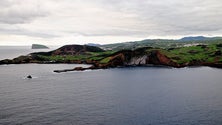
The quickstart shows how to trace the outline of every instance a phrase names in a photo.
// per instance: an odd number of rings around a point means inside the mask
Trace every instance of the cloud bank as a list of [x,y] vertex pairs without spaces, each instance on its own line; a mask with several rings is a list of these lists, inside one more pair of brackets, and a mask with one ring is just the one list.
[[174,38],[189,35],[222,35],[222,2],[215,0],[207,0],[203,1],[199,0],[150,0],[92,0],[31,0],[1,0],[0,21],[0,44],[6,44],[10,41],[15,41],[12,43],[24,44],[24,41],[44,41],[48,44],[57,44],[56,41],[60,41],[59,44],[74,43],[94,42],[106,44],[107,43],[124,41],[151,38]]

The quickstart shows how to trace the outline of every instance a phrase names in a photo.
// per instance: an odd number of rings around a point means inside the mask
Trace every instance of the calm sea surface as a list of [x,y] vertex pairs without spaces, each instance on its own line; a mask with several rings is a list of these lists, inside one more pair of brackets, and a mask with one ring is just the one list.
[[26,55],[33,52],[45,52],[53,50],[57,48],[58,47],[53,46],[49,48],[51,49],[31,49],[31,47],[29,46],[0,46],[0,60],[7,59],[12,59],[21,55]]
[[[116,68],[112,69],[77,72],[72,72],[57,74],[52,71],[56,69],[61,69],[72,68],[81,65],[65,64],[22,64],[18,65],[0,65],[0,125],[90,125],[222,125],[222,69],[205,67],[191,68],[183,68],[179,69],[160,67],[146,67]],[[5,57],[4,53],[7,53],[7,49],[3,50],[0,46],[1,57]],[[30,80],[25,78],[29,73],[34,77]],[[22,51],[28,51],[28,48]],[[19,51],[14,48],[17,52]]]

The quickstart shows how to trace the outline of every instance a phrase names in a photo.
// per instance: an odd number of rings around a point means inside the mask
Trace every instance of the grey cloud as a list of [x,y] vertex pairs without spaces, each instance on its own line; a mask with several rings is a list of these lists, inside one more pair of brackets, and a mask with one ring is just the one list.
[[11,5],[11,2],[8,0],[1,0],[0,8],[1,7],[2,8],[3,7],[7,7]]
[[[56,23],[44,22],[47,25],[54,30],[56,30],[64,35],[76,34],[80,34],[84,36],[126,36],[145,37],[154,35],[157,36],[170,36],[181,35],[204,34],[210,34],[212,33],[221,34],[222,24],[222,3],[218,0],[152,0],[88,0],[41,0],[41,4],[38,0],[1,0],[0,20],[0,24],[19,24],[30,23],[35,20],[41,19],[41,17],[48,17],[48,21],[56,20]],[[20,29],[8,29],[0,29],[0,33],[4,33],[47,38],[56,37],[56,35],[45,33],[39,33],[39,30],[31,31]],[[46,1],[50,1],[50,7],[54,6],[53,10],[47,10],[48,6],[43,6]],[[66,30],[65,28],[71,32],[63,32],[60,30]],[[22,3],[30,1],[28,4]],[[91,9],[96,11],[92,13]],[[42,27],[46,31],[47,28]],[[58,27],[58,29],[51,27]],[[50,17],[52,15],[55,17]]]
[[13,10],[11,10],[7,12],[0,12],[0,21],[1,23],[10,24],[16,24],[29,23],[33,20],[39,17],[43,17],[47,15],[46,14],[37,12],[27,12],[29,11],[24,12],[20,12],[15,10],[15,11]]
[[28,30],[24,29],[16,28],[0,28],[0,33],[2,34],[6,34],[13,35],[11,34],[16,35],[20,35],[32,37],[45,38],[52,38],[59,37],[59,35],[52,34],[36,31],[35,32],[33,31]]
[[76,33],[84,36],[127,36],[131,35],[129,36],[141,37],[148,34],[147,33],[146,31],[137,30],[123,29],[111,29],[107,30],[102,30],[95,32],[97,31],[91,32],[74,32],[75,35]]
[[[142,30],[147,30],[147,33],[154,35],[159,35],[166,34],[173,35],[191,33],[189,34],[195,33],[199,33],[215,31],[219,31],[222,27],[222,3],[217,0],[185,0],[187,1],[179,0],[139,0],[141,1],[135,0],[123,0],[119,2],[118,0],[112,0],[108,4],[106,0],[99,0],[100,2],[102,1],[102,5],[114,11],[120,11],[126,13],[132,13],[137,15],[136,19],[144,23],[138,24],[133,28],[137,27],[139,31],[142,26]],[[151,28],[149,24],[153,25]],[[180,31],[181,33],[176,32]]]
[[48,15],[49,13],[44,10],[39,3],[32,3],[29,1],[31,3],[27,4],[26,5],[27,0],[26,1],[24,0],[19,1],[17,0],[12,1],[10,0],[5,0],[1,1],[0,19],[0,23],[5,24],[18,24],[29,23],[37,18],[42,17],[44,17]]

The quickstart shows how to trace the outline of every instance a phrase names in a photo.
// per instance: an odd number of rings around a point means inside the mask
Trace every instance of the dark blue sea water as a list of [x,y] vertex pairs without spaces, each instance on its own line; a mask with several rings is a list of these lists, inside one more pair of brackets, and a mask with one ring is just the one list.
[[[53,73],[53,70],[57,69],[72,68],[80,65],[62,64],[22,64],[18,65],[4,65],[0,66],[0,124],[3,125],[86,125],[175,125],[222,125],[222,69],[205,67],[181,68],[180,69],[161,67],[142,67],[120,68],[79,72]],[[33,79],[26,79],[25,77],[30,74],[33,76]]]

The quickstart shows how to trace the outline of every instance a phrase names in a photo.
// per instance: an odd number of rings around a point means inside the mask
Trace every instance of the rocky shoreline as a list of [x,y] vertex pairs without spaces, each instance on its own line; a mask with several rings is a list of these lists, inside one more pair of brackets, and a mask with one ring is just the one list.
[[[181,55],[173,55],[172,52],[174,48],[167,50],[155,48],[147,47],[141,48],[134,50],[123,50],[109,54],[103,54],[105,51],[97,47],[84,46],[78,45],[67,45],[53,51],[48,52],[32,53],[25,56],[20,56],[11,60],[7,59],[0,61],[0,65],[7,64],[25,64],[29,63],[50,64],[66,63],[69,64],[88,64],[93,65],[86,68],[78,67],[71,69],[58,70],[54,70],[54,72],[61,73],[61,72],[78,71],[101,69],[120,67],[134,66],[159,65],[171,67],[180,68],[190,66],[207,66],[219,68],[222,68],[222,61],[220,61],[222,58],[222,53],[218,50],[209,55],[209,58],[214,57],[214,61],[206,61],[207,59],[192,58],[192,61],[185,61],[181,62]],[[198,54],[196,50],[190,50],[186,53],[193,55]],[[200,49],[205,49],[206,51],[207,46],[196,46]],[[55,60],[55,57],[61,59],[59,60]],[[67,55],[70,58],[66,59]],[[78,59],[75,58],[78,57]]]

